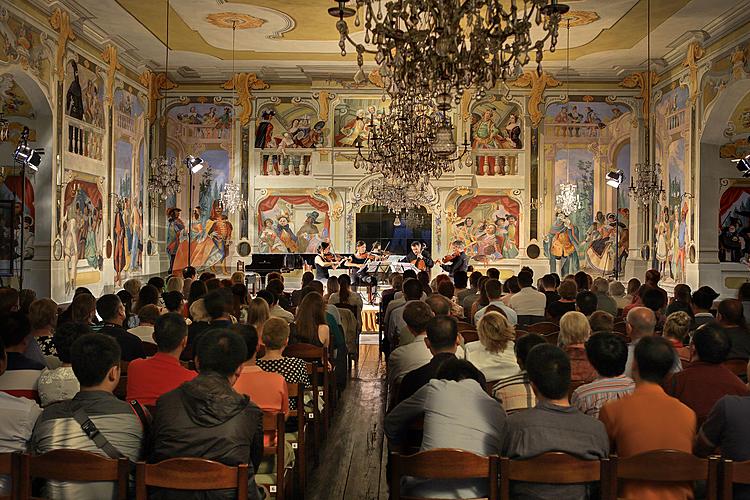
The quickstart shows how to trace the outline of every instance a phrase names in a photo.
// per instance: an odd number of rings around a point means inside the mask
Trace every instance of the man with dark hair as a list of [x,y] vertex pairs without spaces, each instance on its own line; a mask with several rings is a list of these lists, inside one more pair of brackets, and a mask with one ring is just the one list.
[[[634,380],[624,374],[628,353],[627,343],[621,336],[608,332],[594,333],[585,343],[587,358],[597,373],[597,379],[590,383],[582,385],[575,390],[571,397],[571,404],[587,415],[598,418],[601,407],[608,402],[632,393],[635,388]],[[607,315],[604,311],[597,311]]]
[[596,294],[588,290],[578,292],[576,299],[576,310],[582,313],[588,317],[595,311],[597,310],[598,300]]
[[489,269],[488,267],[486,274],[489,279],[494,280],[500,280],[500,272],[497,268],[491,267]]
[[[518,316],[524,316],[538,319],[540,320],[544,318],[547,299],[545,294],[533,288],[533,273],[526,271],[521,271],[518,275],[518,279],[521,290],[511,296],[509,303],[510,307],[516,312]],[[528,317],[526,324],[529,323]]]
[[158,290],[160,295],[163,292],[165,284],[165,280],[162,278],[158,276],[153,276],[155,277],[152,277],[148,280],[147,285],[149,285],[153,286]]
[[114,294],[104,294],[96,301],[96,309],[98,314],[102,319],[102,323],[93,327],[94,332],[107,335],[115,339],[120,346],[123,361],[129,362],[135,359],[141,358],[145,358],[145,353],[143,348],[143,344],[140,338],[124,329],[122,325],[126,318],[125,308],[118,296]]
[[482,279],[482,273],[477,271],[473,271],[469,276],[468,280],[469,288],[459,292],[457,294],[458,303],[463,306],[466,299],[470,297],[479,293],[478,283],[481,277]]
[[529,351],[535,346],[541,344],[545,344],[546,340],[541,335],[535,334],[526,334],[518,339],[515,343],[514,348],[516,359],[520,369],[519,373],[498,381],[494,386],[492,390],[493,397],[498,400],[509,415],[514,412],[534,407],[536,400],[525,366],[527,356]]
[[[257,292],[256,297],[265,300],[269,307],[269,309],[277,303],[276,298],[270,291],[264,289]],[[301,300],[302,296],[300,299]]]
[[676,285],[673,291],[673,299],[667,308],[665,315],[668,316],[674,312],[681,311],[685,312],[692,317],[693,313],[691,306],[691,289],[689,285],[680,283]]
[[[650,451],[661,449],[671,449],[691,453],[696,429],[696,416],[692,410],[676,399],[665,394],[662,386],[674,363],[675,353],[669,341],[663,337],[647,336],[640,339],[635,349],[633,372],[636,388],[632,394],[603,406],[600,411],[600,419],[605,425],[611,441],[616,448],[619,456],[624,458]],[[654,499],[691,498],[693,488],[685,484],[624,481],[619,496],[623,498]]]
[[231,291],[224,289],[217,289],[206,294],[203,298],[206,311],[211,319],[209,322],[212,328],[229,328],[233,325],[228,309],[232,305],[231,295]]
[[421,366],[430,361],[432,355],[425,341],[427,336],[426,329],[434,315],[427,305],[423,302],[417,300],[408,302],[404,308],[403,319],[410,336],[414,338],[413,342],[406,343],[393,350],[388,358],[387,371],[387,379],[389,387],[400,381],[403,376],[410,371]]
[[12,396],[23,397],[36,401],[39,399],[37,386],[40,375],[45,365],[29,358],[24,355],[30,342],[37,342],[30,334],[31,330],[30,323],[26,316],[19,312],[0,314],[0,338],[3,342],[7,358],[5,372],[0,378],[0,390]]
[[556,301],[560,300],[560,296],[557,290],[558,283],[554,275],[550,274],[545,274],[541,279],[542,290],[540,291],[545,294],[546,300],[545,309],[551,304]]
[[727,356],[728,359],[746,359],[750,358],[750,331],[748,330],[742,302],[736,299],[724,299],[719,304],[717,312],[717,320],[724,328],[730,340],[731,348]]
[[170,312],[181,314],[183,313],[184,301],[184,297],[182,292],[176,291],[168,291],[170,292],[165,292],[162,296],[166,310]]
[[274,303],[270,308],[270,313],[271,317],[278,317],[284,319],[289,323],[294,322],[294,315],[286,309],[285,305],[282,301],[287,300],[286,296],[284,293],[284,284],[279,280],[271,280],[266,287],[266,291],[270,292],[274,297]]
[[750,396],[750,390],[738,377],[722,364],[726,360],[731,348],[731,341],[725,329],[716,323],[708,323],[696,330],[692,340],[695,350],[692,363],[682,371],[675,374],[667,383],[665,387],[666,393],[678,399],[693,410],[696,414],[699,426],[703,423],[715,403],[725,395]]
[[292,306],[297,307],[302,299],[302,290],[314,280],[314,274],[309,271],[305,271],[302,276],[300,288],[292,291],[291,294],[291,302]]
[[693,329],[697,328],[706,323],[714,321],[714,318],[710,311],[713,306],[713,303],[720,295],[708,286],[702,286],[692,293],[692,307],[694,319],[693,322]]
[[183,367],[180,363],[180,357],[187,344],[187,327],[184,317],[176,313],[167,313],[158,318],[154,326],[153,338],[158,348],[158,352],[152,358],[134,360],[128,365],[127,394],[127,400],[137,400],[144,405],[153,406],[161,395],[174,389],[184,382],[191,380],[195,377],[196,373]]
[[662,297],[662,303],[666,306],[668,302],[668,295],[666,291],[658,285],[661,279],[661,273],[654,269],[649,269],[645,275],[644,286],[658,291]]
[[182,275],[184,280],[192,279],[196,279],[195,278],[197,274],[196,268],[192,266],[185,266],[182,271]]
[[464,311],[462,306],[455,302],[455,285],[449,280],[443,280],[438,283],[437,287],[436,294],[444,297],[450,302],[450,315],[457,318],[462,319],[464,318]]
[[455,271],[453,278],[454,290],[454,294],[456,298],[458,304],[461,304],[467,293],[471,293],[471,289],[467,288],[469,280],[469,277],[466,271]]
[[292,307],[291,300],[289,296],[285,291],[285,287],[284,283],[282,279],[272,279],[267,282],[266,289],[276,295],[279,306],[286,310]]
[[[385,315],[384,320],[386,327],[386,334],[391,346],[395,347],[401,344],[399,337],[399,333],[406,330],[403,315],[405,304],[410,301],[420,301],[423,297],[422,288],[420,282],[415,278],[408,278],[403,285],[403,297],[394,299],[388,306]],[[408,336],[404,338],[408,342]]]
[[[163,395],[158,399],[156,415],[152,427],[153,449],[149,462],[157,462],[176,457],[195,456],[229,465],[250,464],[248,499],[259,500],[263,497],[255,483],[255,476],[263,455],[263,413],[246,395],[239,395],[232,387],[241,373],[241,366],[247,356],[247,347],[240,335],[225,329],[217,329],[204,333],[197,346],[196,363],[199,373],[194,379]],[[185,491],[161,491],[163,500],[191,498]]]
[[[518,460],[529,459],[548,452],[564,452],[586,460],[596,460],[606,457],[609,452],[609,441],[603,424],[595,419],[581,413],[568,402],[568,391],[571,380],[571,364],[564,351],[558,347],[548,344],[539,344],[530,350],[526,359],[526,369],[538,404],[533,408],[508,416],[508,429],[503,448],[503,456]],[[511,484],[511,498],[590,498],[589,484],[557,485],[517,482]]]
[[[80,391],[70,400],[62,401],[45,408],[38,420],[32,436],[30,451],[34,454],[40,454],[59,449],[72,449],[89,452],[109,458],[123,457],[133,462],[141,459],[144,425],[140,416],[144,412],[138,403],[129,404],[116,398],[112,393],[120,381],[120,346],[112,337],[91,332],[80,337],[73,343],[71,351],[72,368],[80,384]],[[47,481],[45,498],[103,499],[116,497],[115,484],[110,482]],[[99,442],[103,436],[106,443]]]
[[509,322],[513,325],[517,324],[518,320],[516,311],[509,307],[501,300],[502,294],[502,286],[499,280],[495,279],[489,279],[485,284],[485,291],[489,299],[489,305],[478,310],[474,316],[474,324],[476,325],[484,314],[489,306],[493,305],[502,310]]
[[456,357],[456,351],[463,348],[458,346],[458,333],[456,321],[448,316],[437,316],[432,319],[431,315],[425,323],[426,335],[423,342],[428,352],[427,360],[420,366],[409,371],[403,376],[396,399],[396,403],[408,398],[437,375],[439,369],[446,360]]

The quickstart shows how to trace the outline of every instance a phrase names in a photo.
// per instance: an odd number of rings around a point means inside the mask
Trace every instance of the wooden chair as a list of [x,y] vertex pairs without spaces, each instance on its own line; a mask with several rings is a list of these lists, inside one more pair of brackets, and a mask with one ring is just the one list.
[[396,453],[391,453],[391,479],[390,484],[391,500],[407,499],[412,500],[427,500],[422,497],[402,496],[401,491],[401,478],[405,476],[435,480],[444,479],[477,479],[482,478],[487,480],[489,493],[486,500],[498,500],[498,482],[499,460],[497,456],[485,457],[470,452],[454,449],[433,449],[406,456]]
[[0,475],[4,475],[10,477],[10,489],[9,494],[0,496],[0,500],[16,500],[18,497],[20,488],[19,481],[21,476],[20,471],[20,467],[21,453],[0,453]]
[[652,481],[664,483],[688,483],[694,481],[706,481],[706,500],[716,500],[718,488],[718,469],[719,461],[717,457],[711,457],[707,459],[699,458],[689,453],[675,450],[654,450],[623,459],[614,455],[609,456],[610,469],[609,473],[608,490],[602,493],[602,500],[616,500],[619,482],[621,480]]
[[129,362],[127,361],[120,361],[120,370],[121,374],[120,379],[117,386],[113,392],[115,396],[122,400],[126,400],[127,382],[127,374]]
[[748,359],[731,358],[733,359],[728,359],[721,364],[729,369],[733,373],[745,382],[747,379],[747,375]]
[[601,482],[603,491],[607,490],[606,484],[608,480],[608,460],[583,460],[568,454],[559,452],[551,452],[526,460],[513,460],[504,457],[500,458],[500,499],[512,499],[510,492],[510,485],[512,481],[566,485],[586,483]]
[[559,336],[560,331],[557,331],[542,335],[548,343],[552,345],[556,345],[558,344]]
[[555,323],[547,321],[543,321],[545,322],[536,323],[532,325],[527,325],[526,330],[530,333],[536,333],[542,335],[551,333],[558,332],[560,329],[559,325]]
[[149,487],[162,488],[177,490],[207,491],[225,489],[233,489],[237,491],[237,498],[247,498],[249,473],[247,463],[235,467],[227,466],[218,462],[199,458],[173,458],[154,464],[147,464],[139,461],[136,465],[136,480],[135,485],[136,493],[135,500],[147,500]]
[[285,496],[287,480],[290,476],[286,472],[291,470],[286,468],[285,453],[285,418],[283,413],[274,413],[264,412],[263,421],[263,426],[264,434],[268,434],[273,433],[274,440],[271,446],[264,447],[264,458],[271,458],[274,465],[273,472],[256,474],[256,484],[266,487],[272,496],[278,500],[282,500],[286,498]]
[[750,485],[750,461],[739,462],[735,462],[731,460],[724,459],[721,464],[721,483],[720,496],[721,500],[733,500],[733,484]]
[[52,450],[42,455],[35,456],[23,454],[20,458],[19,500],[36,500],[38,497],[32,497],[32,478],[37,478],[56,481],[106,482],[115,482],[115,497],[119,500],[126,500],[128,496],[128,485],[129,463],[126,458],[112,459],[91,452],[68,449]]
[[[331,379],[331,372],[328,368],[328,350],[322,347],[317,347],[310,344],[299,343],[287,346],[284,351],[284,356],[297,357],[315,364],[317,375],[319,375],[317,380],[319,387],[322,387],[321,391],[325,405],[323,411],[323,424],[322,431],[326,431],[329,427],[332,408]],[[317,435],[315,439],[320,439]]]
[[539,323],[545,322],[546,320],[545,316],[527,315],[518,315],[518,326],[530,326]]
[[460,333],[466,330],[474,330],[476,329],[475,325],[471,324],[470,322],[462,321],[458,321],[457,324],[458,328],[458,332]]
[[476,329],[472,329],[470,330],[466,330],[459,332],[462,337],[463,337],[464,341],[464,343],[468,343],[477,341],[479,340],[478,333]]
[[296,454],[297,474],[297,485],[300,492],[305,492],[306,476],[306,414],[304,406],[304,385],[287,383],[288,395],[290,401],[296,401],[296,410],[290,410],[287,418],[291,420],[296,420],[297,426],[297,438],[293,440],[289,440]]
[[522,329],[517,327],[515,330],[515,336],[516,340],[517,340],[523,336],[528,334],[529,332],[528,330]]
[[145,342],[145,341],[141,344],[143,344],[143,348],[144,352],[147,357],[151,357],[155,355],[158,351],[158,347],[155,343],[149,342]]
[[619,321],[614,324],[613,331],[624,335],[627,334],[626,322],[624,321]]
[[[313,446],[309,447],[312,451],[313,460],[315,465],[318,465],[318,450],[320,449],[321,441],[320,427],[321,419],[318,397],[319,392],[317,380],[317,369],[313,363],[306,363],[306,370],[310,383],[310,391],[312,396],[311,401],[311,411],[305,410],[306,414],[305,419],[306,422],[312,422],[311,430],[313,434],[312,439]],[[306,442],[311,442],[307,438]]]

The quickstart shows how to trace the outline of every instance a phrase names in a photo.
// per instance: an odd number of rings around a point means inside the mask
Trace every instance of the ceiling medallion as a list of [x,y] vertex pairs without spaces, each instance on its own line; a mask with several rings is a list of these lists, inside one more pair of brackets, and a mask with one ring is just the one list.
[[206,20],[217,27],[231,29],[234,27],[237,29],[255,29],[260,27],[267,21],[264,19],[258,18],[248,14],[232,12],[223,12],[221,13],[213,13],[206,16]]
[[570,11],[562,16],[563,21],[570,20],[570,26],[575,27],[589,25],[601,19],[597,12],[591,11]]

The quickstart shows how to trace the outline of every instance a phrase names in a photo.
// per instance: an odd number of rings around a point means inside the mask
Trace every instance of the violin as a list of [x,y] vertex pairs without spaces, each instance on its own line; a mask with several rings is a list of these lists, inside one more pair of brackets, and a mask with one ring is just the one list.
[[461,255],[461,251],[457,251],[453,253],[445,256],[441,259],[440,258],[440,262],[444,263],[449,263],[456,259]]
[[327,253],[322,255],[322,257],[325,262],[337,262],[338,259],[336,257],[333,253]]

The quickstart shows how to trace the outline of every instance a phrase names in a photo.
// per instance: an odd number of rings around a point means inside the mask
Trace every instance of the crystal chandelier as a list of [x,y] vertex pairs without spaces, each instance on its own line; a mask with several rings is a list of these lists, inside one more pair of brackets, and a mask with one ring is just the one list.
[[642,205],[647,205],[657,200],[665,191],[663,188],[663,180],[661,180],[661,165],[658,163],[652,163],[646,161],[635,165],[635,175],[631,175],[631,183],[629,189],[630,196],[639,200]]
[[568,216],[582,208],[582,204],[578,192],[578,188],[576,184],[570,183],[564,183],[559,185],[558,193],[555,198],[556,211],[565,215]]
[[432,204],[436,201],[436,195],[430,184],[428,179],[424,178],[415,183],[403,182],[397,178],[381,177],[375,177],[370,185],[368,192],[368,198],[374,200],[379,204],[388,208],[390,212],[397,214]]
[[[394,95],[407,88],[416,88],[434,95],[442,95],[459,99],[464,89],[475,88],[480,95],[500,82],[520,76],[523,66],[530,62],[530,53],[535,52],[537,70],[541,72],[541,63],[545,46],[549,41],[549,50],[554,51],[557,41],[559,22],[570,7],[553,0],[373,0],[336,0],[339,6],[328,9],[329,14],[338,19],[336,27],[340,35],[339,45],[342,56],[346,55],[347,42],[356,50],[359,70],[355,76],[356,82],[366,82],[366,77],[363,69],[365,53],[373,54],[389,93]],[[364,37],[360,43],[350,36],[350,28],[345,18],[354,17],[353,25],[358,32],[364,25]],[[538,38],[533,39],[531,32],[535,26],[541,28]]]
[[226,211],[233,214],[243,206],[244,202],[241,191],[240,185],[233,183],[226,183],[220,195],[219,201],[222,208]]
[[148,190],[152,198],[166,200],[180,192],[182,186],[181,185],[179,173],[179,167],[176,162],[175,158],[161,157],[153,159],[150,164],[150,173],[148,181]]

